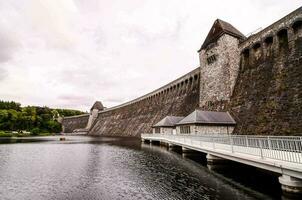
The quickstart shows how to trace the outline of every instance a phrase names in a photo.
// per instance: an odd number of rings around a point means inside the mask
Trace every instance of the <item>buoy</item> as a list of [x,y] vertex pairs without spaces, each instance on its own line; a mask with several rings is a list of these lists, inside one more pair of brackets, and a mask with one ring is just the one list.
[[65,141],[67,139],[65,137],[61,137],[60,140],[61,141]]

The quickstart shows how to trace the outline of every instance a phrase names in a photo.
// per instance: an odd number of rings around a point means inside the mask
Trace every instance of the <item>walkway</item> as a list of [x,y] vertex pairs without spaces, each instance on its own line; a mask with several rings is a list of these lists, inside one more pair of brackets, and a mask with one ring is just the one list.
[[141,136],[142,140],[157,141],[173,145],[180,146],[187,149],[198,151],[205,153],[212,159],[225,159],[234,161],[260,168],[278,173],[282,175],[279,179],[283,189],[289,192],[302,192],[302,137],[288,136],[252,136],[236,135],[228,136],[230,135],[208,136],[180,135],[154,134],[142,134]]

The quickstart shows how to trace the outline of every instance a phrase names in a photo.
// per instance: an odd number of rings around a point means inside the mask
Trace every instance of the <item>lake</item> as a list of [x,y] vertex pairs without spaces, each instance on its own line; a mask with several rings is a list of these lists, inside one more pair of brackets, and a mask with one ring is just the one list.
[[174,199],[236,199],[240,200],[247,199],[282,199],[279,186],[274,175],[267,175],[258,170],[233,163],[230,167],[215,170],[210,170],[206,165],[202,155],[194,155],[184,158],[179,152],[167,151],[164,147],[142,144],[139,139],[128,138],[67,136],[65,141],[59,141],[59,137],[42,137],[13,140],[0,139],[0,199],[22,200],[27,199],[33,200],[38,199],[48,200],[57,199],[102,199],[106,200],[117,199]]

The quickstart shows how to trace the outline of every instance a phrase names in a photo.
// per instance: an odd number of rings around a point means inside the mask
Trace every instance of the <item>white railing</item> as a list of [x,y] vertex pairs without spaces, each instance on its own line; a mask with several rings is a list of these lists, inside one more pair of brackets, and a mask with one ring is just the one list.
[[228,151],[231,153],[235,153],[248,154],[252,155],[257,156],[263,159],[273,159],[285,161],[302,164],[302,137],[296,136],[265,136],[243,135],[206,135],[200,136],[187,134],[185,135],[152,134],[142,134],[142,138],[144,139],[165,140],[203,149],[221,150]]

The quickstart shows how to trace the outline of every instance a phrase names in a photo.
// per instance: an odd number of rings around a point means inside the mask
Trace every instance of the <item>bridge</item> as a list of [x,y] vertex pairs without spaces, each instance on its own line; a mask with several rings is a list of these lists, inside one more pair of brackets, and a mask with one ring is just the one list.
[[158,142],[165,144],[170,148],[177,147],[182,147],[183,152],[190,151],[196,151],[206,153],[208,163],[214,164],[220,163],[223,161],[230,160],[270,171],[280,174],[279,180],[283,191],[293,193],[302,193],[302,137],[292,136],[270,136],[238,135],[207,135],[199,136],[187,134],[186,135],[150,134],[142,134],[141,137],[142,141],[151,143]]

